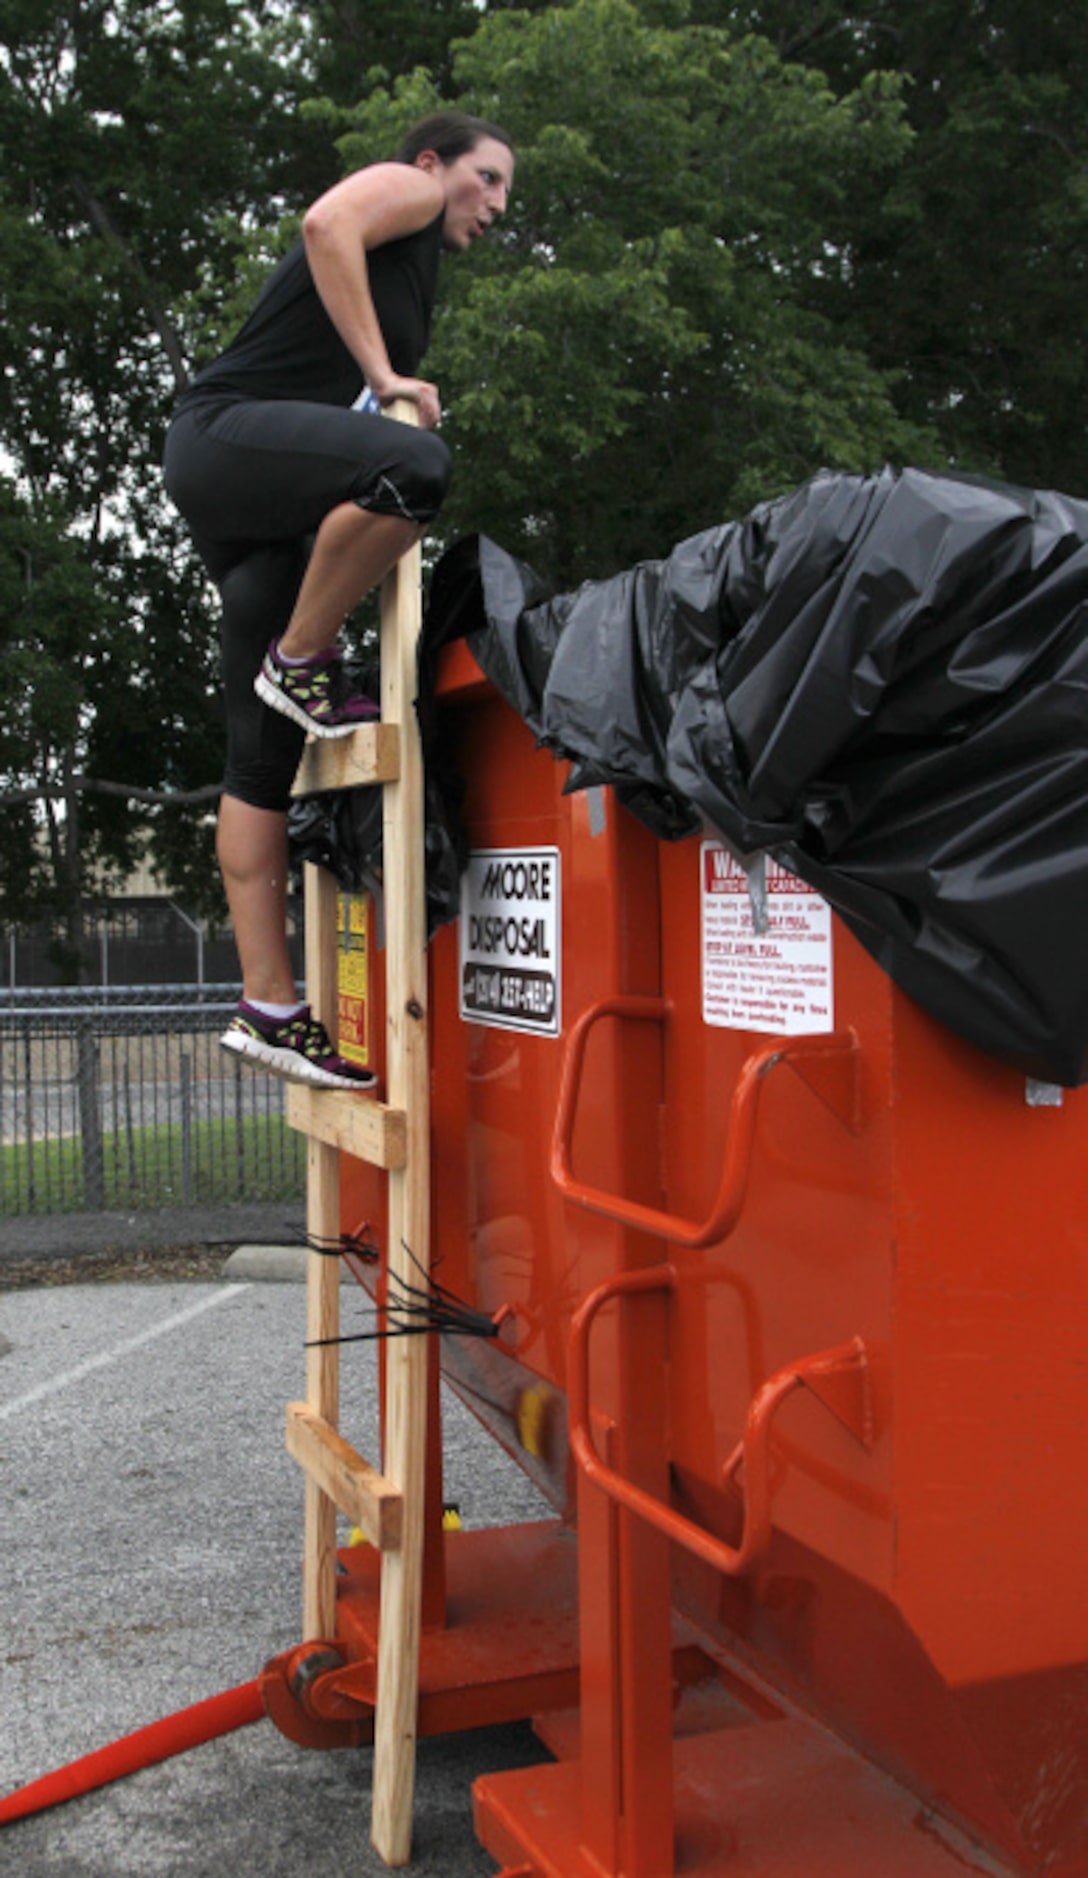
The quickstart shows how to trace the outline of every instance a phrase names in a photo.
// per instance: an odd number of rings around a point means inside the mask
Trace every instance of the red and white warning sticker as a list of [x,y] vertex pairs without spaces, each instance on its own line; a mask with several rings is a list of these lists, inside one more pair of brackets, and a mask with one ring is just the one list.
[[745,871],[722,843],[708,839],[700,848],[703,1019],[707,1025],[782,1035],[831,1032],[834,1020],[831,909],[818,893],[768,856],[766,860],[767,930],[756,932]]

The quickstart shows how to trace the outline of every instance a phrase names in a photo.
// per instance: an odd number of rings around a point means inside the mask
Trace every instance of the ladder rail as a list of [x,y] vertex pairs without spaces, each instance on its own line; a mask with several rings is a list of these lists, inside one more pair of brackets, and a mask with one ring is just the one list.
[[[418,544],[400,559],[383,584],[381,624],[382,717],[401,726],[399,773],[383,790],[383,887],[386,951],[386,1095],[390,1106],[405,1113],[404,1164],[389,1170],[387,1268],[392,1294],[427,1281],[430,1263],[430,1145],[423,756],[416,712],[418,642],[421,625],[421,554]],[[371,1841],[387,1865],[405,1865],[410,1855],[414,1790],[424,1541],[428,1338],[393,1337],[386,1346],[384,1473],[402,1493],[401,1546],[382,1555]]]
[[[311,1248],[307,1259],[307,1315],[306,1402],[310,1410],[334,1428],[339,1422],[339,1385],[340,1263]],[[332,1636],[335,1620],[337,1507],[312,1474],[305,1477],[303,1572],[303,1635],[307,1638]],[[330,875],[308,862],[305,869],[305,930],[307,995],[317,1016],[336,1036],[337,978],[335,883]],[[338,1148],[312,1135],[307,1138],[307,1229],[310,1248],[337,1242],[340,1234]]]
[[[372,782],[383,786],[383,878],[385,921],[386,1017],[385,1103],[345,1091],[291,1090],[288,1120],[308,1138],[307,1223],[311,1246],[334,1246],[340,1239],[339,1156],[342,1148],[386,1169],[388,1201],[387,1273],[392,1293],[427,1281],[430,1264],[430,1143],[423,754],[415,710],[418,641],[422,618],[420,548],[416,544],[393,567],[381,587],[381,720],[328,747],[308,744],[293,791],[296,795]],[[288,1445],[307,1477],[302,1596],[305,1638],[336,1636],[336,1520],[338,1503],[363,1510],[381,1531],[381,1595],[371,1828],[372,1842],[386,1865],[403,1866],[410,1858],[414,1794],[424,1553],[428,1391],[428,1338],[390,1338],[385,1363],[382,1472],[370,1468],[339,1436],[339,1259],[311,1249],[307,1272],[307,1372],[305,1401],[288,1407]],[[337,1037],[337,884],[326,871],[306,864],[306,967],[308,999],[332,1037]],[[416,406],[399,399],[388,414],[397,421],[417,423]]]

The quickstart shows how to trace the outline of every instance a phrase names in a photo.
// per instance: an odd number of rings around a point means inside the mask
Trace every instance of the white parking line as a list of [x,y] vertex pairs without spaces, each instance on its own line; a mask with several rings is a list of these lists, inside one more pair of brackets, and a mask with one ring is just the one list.
[[106,1368],[140,1348],[248,1289],[245,1284],[233,1284],[216,1291],[183,1310],[175,1313],[107,1351],[86,1360],[66,1372],[42,1382],[20,1396],[0,1405],[0,1420],[5,1419],[101,1369]]

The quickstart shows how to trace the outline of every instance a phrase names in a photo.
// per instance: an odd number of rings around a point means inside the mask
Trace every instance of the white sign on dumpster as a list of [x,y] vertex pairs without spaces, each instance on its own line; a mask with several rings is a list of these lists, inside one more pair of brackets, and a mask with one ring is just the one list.
[[508,1029],[557,1036],[560,1028],[560,858],[558,849],[541,847],[522,849],[484,849],[471,852],[463,879],[460,921],[460,1014],[463,1019]]
[[719,842],[711,840],[700,845],[703,1018],[707,1025],[785,1035],[831,1032],[833,1025],[833,989],[831,909],[818,893],[768,856],[766,863],[767,931],[756,932],[745,873],[731,852]]

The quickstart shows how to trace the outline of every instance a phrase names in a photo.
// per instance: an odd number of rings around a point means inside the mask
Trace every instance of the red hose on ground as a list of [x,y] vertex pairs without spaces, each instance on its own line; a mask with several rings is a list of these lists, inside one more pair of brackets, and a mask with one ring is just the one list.
[[46,1809],[264,1718],[265,1710],[259,1683],[256,1679],[195,1704],[125,1736],[115,1742],[23,1786],[0,1801],[0,1824]]

